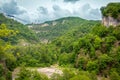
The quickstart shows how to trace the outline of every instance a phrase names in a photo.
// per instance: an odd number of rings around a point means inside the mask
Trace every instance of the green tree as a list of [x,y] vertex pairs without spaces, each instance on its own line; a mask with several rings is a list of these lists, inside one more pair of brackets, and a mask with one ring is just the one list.
[[66,69],[64,69],[63,72],[62,80],[68,80],[74,76],[75,76],[75,74],[72,70]]
[[103,16],[108,16],[106,17],[110,16],[114,18],[115,18],[119,19],[120,9],[120,3],[109,3],[106,7],[102,7],[101,9]]
[[31,80],[31,71],[28,70],[24,67],[23,66],[20,70],[19,75],[17,76],[20,76],[16,79],[14,80]]
[[4,74],[4,77],[7,79],[11,80],[11,77],[8,77],[12,75],[8,73],[11,73],[9,72],[10,68],[9,70],[10,66],[11,65],[7,66],[9,65],[6,65],[7,60],[9,60],[10,64],[12,60],[15,60],[15,58],[13,54],[11,52],[12,45],[11,47],[10,43],[4,41],[7,41],[4,39],[6,39],[16,34],[16,32],[12,30],[7,29],[5,24],[1,24],[0,27],[0,66],[1,64],[4,68],[4,72],[3,70]]
[[120,33],[119,29],[120,31],[120,26],[119,26],[115,27],[115,28],[112,32],[113,36],[116,37],[117,40],[120,40]]
[[4,75],[4,71],[3,66],[4,65],[0,64],[0,77]]
[[88,76],[84,75],[78,75],[74,77],[69,80],[91,80]]
[[100,70],[103,69],[107,68],[108,64],[112,61],[112,58],[106,54],[102,54],[100,57],[99,55],[98,62]]
[[104,37],[107,36],[109,31],[108,32],[108,28],[102,25],[96,25],[92,30],[92,34],[97,35],[100,37]]
[[118,73],[114,71],[112,73],[111,71],[110,78],[112,80],[120,80],[120,77]]
[[26,67],[22,67],[20,70],[19,75],[18,73],[18,78],[14,79],[17,80],[49,80],[47,76],[41,73],[39,73],[36,71],[29,71],[31,70],[24,68]]
[[92,71],[96,73],[98,73],[99,70],[98,61],[88,61],[87,65],[87,69],[89,72],[93,72]]
[[81,69],[79,70],[83,70],[86,69],[86,65],[88,60],[86,57],[82,56],[78,56],[78,58],[76,58],[75,67]]

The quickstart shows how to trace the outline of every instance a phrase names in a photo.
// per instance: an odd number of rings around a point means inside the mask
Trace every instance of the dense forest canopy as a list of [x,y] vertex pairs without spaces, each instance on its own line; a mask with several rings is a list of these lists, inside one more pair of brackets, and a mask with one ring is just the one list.
[[119,19],[120,21],[120,3],[109,3],[106,7],[102,7],[101,9],[102,15],[107,17],[110,16],[116,19]]
[[38,37],[36,36],[35,32],[34,32],[28,28],[28,27],[21,23],[13,19],[9,18],[6,16],[4,16],[1,12],[0,15],[0,24],[4,23],[7,27],[8,29],[12,29],[13,30],[18,31],[19,34],[16,35],[12,37],[6,39],[6,41],[10,41],[14,44],[19,43],[19,40],[22,39],[28,42],[34,42],[32,41],[37,42],[38,41]]

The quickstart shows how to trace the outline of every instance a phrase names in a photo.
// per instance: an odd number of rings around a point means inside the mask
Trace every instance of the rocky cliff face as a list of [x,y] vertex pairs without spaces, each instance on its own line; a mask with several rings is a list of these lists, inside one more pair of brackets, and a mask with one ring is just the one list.
[[107,27],[112,26],[116,26],[120,25],[120,20],[114,18],[109,16],[110,17],[103,17],[102,20],[102,24]]

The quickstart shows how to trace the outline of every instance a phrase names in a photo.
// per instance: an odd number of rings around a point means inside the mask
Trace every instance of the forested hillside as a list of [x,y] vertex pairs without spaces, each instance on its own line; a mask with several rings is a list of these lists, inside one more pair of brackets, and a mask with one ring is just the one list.
[[24,40],[27,42],[31,42],[35,41],[35,43],[38,39],[38,38],[35,33],[26,26],[22,24],[21,23],[16,21],[16,20],[6,17],[1,13],[0,16],[0,24],[5,24],[9,30],[10,29],[17,31],[19,33],[15,36],[10,38],[4,39],[7,41],[11,41],[13,43],[19,43],[19,40],[23,39]]
[[[105,27],[100,24],[95,26],[94,26],[92,30],[87,34],[82,37],[76,38],[74,37],[70,37],[69,33],[58,38],[48,44],[41,44],[33,45],[26,47],[18,47],[13,51],[17,51],[17,55],[19,52],[19,54],[17,57],[17,65],[21,65],[21,63],[25,65],[27,67],[31,66],[32,67],[49,66],[54,64],[58,64],[59,66],[67,68],[69,70],[63,70],[64,74],[63,76],[59,75],[53,75],[55,76],[50,78],[53,78],[49,80],[58,80],[63,80],[67,78],[67,80],[80,80],[84,79],[89,80],[97,80],[97,78],[99,75],[101,79],[114,80],[119,80],[120,70],[120,61],[119,52],[120,46],[119,48],[120,39],[120,35],[119,29],[120,31],[120,26],[114,27],[110,26],[112,27],[107,28]],[[77,76],[73,69],[69,71],[70,68],[74,68],[78,70],[77,74]],[[82,77],[81,75],[82,73]]]
[[[69,17],[58,19],[59,20],[50,21],[40,24],[32,24],[26,25],[30,27],[29,28],[18,22],[3,16],[4,15],[0,15],[0,19],[1,23],[0,28],[0,80],[12,80],[13,77],[16,80],[120,80],[120,25],[115,27],[113,26],[106,27],[101,24],[100,21],[85,20],[80,18],[74,17]],[[61,75],[60,73],[55,73],[50,76],[48,76],[42,72],[39,72],[41,67],[53,68],[55,68],[50,66],[54,66],[62,71]],[[10,42],[17,43],[16,40],[24,39],[30,42],[39,40],[37,43],[31,44],[24,46],[14,45]],[[41,43],[42,40],[50,40],[50,42],[46,44],[47,43]],[[12,71],[13,73],[15,72],[16,73],[12,75]],[[36,35],[34,32],[36,32],[37,36]],[[39,39],[37,39],[38,35]],[[51,74],[50,72],[47,73]]]
[[78,17],[65,17],[67,18],[63,18],[52,21],[48,21],[44,23],[40,24],[30,24],[28,25],[32,27],[29,27],[36,32],[40,40],[48,40],[50,41],[60,36],[65,34],[69,31],[70,33],[74,31],[77,31],[73,33],[78,34],[77,36],[79,36],[79,37],[90,31],[92,27],[96,24],[100,22],[101,21],[95,21],[82,19]]

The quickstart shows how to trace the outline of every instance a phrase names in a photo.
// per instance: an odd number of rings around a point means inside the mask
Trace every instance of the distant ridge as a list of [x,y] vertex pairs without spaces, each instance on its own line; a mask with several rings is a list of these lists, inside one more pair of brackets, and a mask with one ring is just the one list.
[[43,23],[39,24],[28,24],[26,25],[30,27],[30,29],[34,30],[37,34],[39,36],[40,40],[52,40],[64,34],[73,29],[75,29],[79,28],[83,26],[90,27],[100,22],[100,21],[87,20],[77,17],[66,17],[58,19],[51,21],[47,21]]

